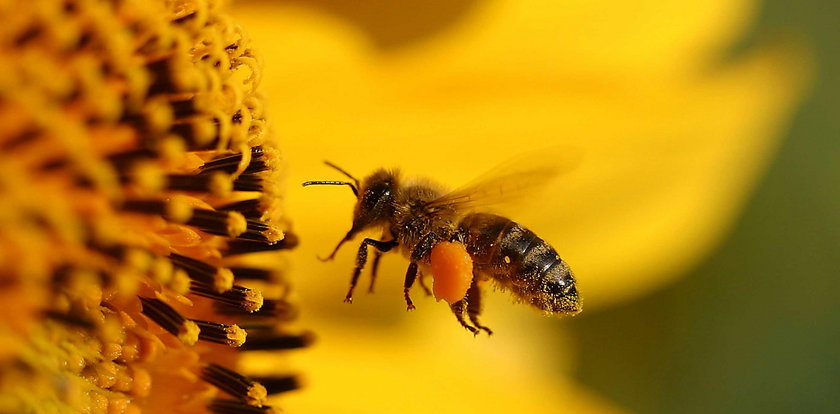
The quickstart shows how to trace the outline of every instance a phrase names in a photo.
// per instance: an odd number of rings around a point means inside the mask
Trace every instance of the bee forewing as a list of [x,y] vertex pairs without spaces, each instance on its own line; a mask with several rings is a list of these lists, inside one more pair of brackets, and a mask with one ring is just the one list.
[[511,207],[516,206],[526,199],[533,199],[557,177],[574,169],[582,158],[582,152],[579,148],[567,147],[554,147],[544,150],[528,152],[512,159],[492,169],[471,182],[450,192],[431,202],[427,206],[431,210],[449,207],[465,211],[498,207]]

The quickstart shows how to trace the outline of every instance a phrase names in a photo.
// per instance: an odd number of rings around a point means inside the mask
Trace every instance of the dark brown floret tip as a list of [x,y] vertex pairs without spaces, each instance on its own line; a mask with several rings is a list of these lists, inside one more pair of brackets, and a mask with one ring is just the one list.
[[271,406],[265,406],[257,407],[234,400],[218,399],[214,399],[207,407],[210,412],[217,414],[273,414],[276,412]]
[[232,271],[237,280],[252,280],[271,281],[279,278],[277,270],[243,267],[232,267],[228,268]]
[[218,388],[222,391],[236,398],[250,406],[261,407],[265,405],[266,399],[268,394],[266,388],[258,382],[248,377],[217,364],[209,364],[201,369],[201,378],[205,381]]
[[269,350],[286,350],[303,348],[308,346],[315,340],[315,335],[311,332],[305,332],[297,335],[276,333],[254,333],[249,339],[240,349],[248,351]]
[[[235,172],[240,168],[243,161],[243,157],[241,153],[239,154],[227,155],[219,157],[207,162],[200,167],[199,174],[204,175],[213,172],[219,171],[231,174]],[[266,154],[266,150],[260,146],[251,148],[250,160],[242,172],[244,174],[251,174],[269,170],[268,162],[270,157]]]
[[[196,208],[177,198],[166,200],[130,200],[123,203],[124,210],[141,214],[158,215],[163,217],[172,222],[192,226],[206,233],[234,238],[247,241],[272,244],[280,240],[283,236],[283,232],[265,222],[261,218],[264,212],[258,201],[253,206],[246,204],[240,205],[244,212],[229,208],[225,210],[215,210]],[[250,215],[246,218],[246,213]]]
[[193,282],[190,287],[190,293],[211,299],[225,305],[238,309],[247,313],[253,313],[259,311],[262,307],[264,303],[264,299],[260,291],[246,288],[241,286],[235,285],[229,290],[220,294],[213,288],[206,284],[198,282]]
[[249,312],[245,311],[239,306],[232,306],[226,303],[216,302],[216,310],[222,314],[231,315],[237,315],[249,317],[274,318],[281,321],[290,321],[296,318],[298,314],[298,308],[287,301],[280,299],[265,299],[261,308],[255,312]]
[[216,267],[195,259],[174,253],[171,253],[169,258],[175,266],[184,270],[193,282],[194,285],[199,284],[208,288],[216,292],[226,292],[233,288],[234,275],[230,270]]
[[252,377],[252,379],[262,384],[266,389],[269,395],[279,394],[300,389],[302,385],[299,377],[295,375],[285,375],[287,376],[264,377]]
[[188,345],[195,344],[199,337],[199,328],[194,322],[186,319],[172,307],[160,300],[140,297],[142,305],[142,313],[148,317],[167,331],[174,335],[182,342]]
[[244,329],[236,325],[231,325],[208,321],[192,320],[200,328],[199,339],[207,341],[226,345],[234,347],[239,347],[246,341],[247,333]]
[[272,244],[249,241],[237,240],[232,240],[227,243],[227,248],[223,250],[226,256],[233,256],[251,253],[293,249],[298,245],[298,237],[293,233],[286,231],[284,237],[284,238]]

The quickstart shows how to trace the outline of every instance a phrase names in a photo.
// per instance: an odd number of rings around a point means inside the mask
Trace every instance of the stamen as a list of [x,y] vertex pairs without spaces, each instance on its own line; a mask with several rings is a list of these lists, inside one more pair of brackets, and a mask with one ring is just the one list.
[[257,382],[232,370],[226,368],[216,364],[211,363],[202,368],[201,373],[201,378],[205,381],[215,386],[224,392],[243,401],[249,405],[257,407],[261,407],[265,404],[267,396],[267,391],[264,386]]
[[245,404],[238,401],[221,399],[214,399],[207,407],[210,412],[218,414],[273,414],[276,412],[272,407],[268,406],[257,407]]
[[199,339],[211,342],[228,345],[234,347],[239,347],[246,341],[247,333],[245,330],[236,325],[230,325],[208,321],[192,320],[200,328]]
[[249,174],[243,174],[236,178],[233,183],[233,190],[238,191],[244,191],[261,192],[265,190],[264,183],[264,178],[258,173],[253,173]]
[[89,320],[89,319],[53,310],[48,310],[44,312],[44,317],[72,326],[78,327],[86,330],[90,330],[96,327],[93,321]]
[[219,211],[206,209],[194,208],[176,199],[170,201],[146,200],[134,200],[125,202],[124,206],[126,210],[144,214],[151,214],[160,215],[170,221],[196,227],[207,233],[265,243],[274,243],[284,234],[274,227],[257,219],[246,219],[243,214],[237,211]]
[[262,306],[257,312],[244,313],[242,308],[238,306],[233,306],[221,302],[217,302],[216,310],[221,313],[229,315],[240,315],[245,314],[249,316],[269,317],[287,321],[294,319],[298,314],[298,309],[287,301],[281,300],[264,300]]
[[254,380],[262,384],[266,389],[269,395],[277,394],[295,390],[301,388],[301,380],[295,375],[287,375],[289,376],[267,377],[253,377]]
[[142,303],[142,313],[166,330],[177,337],[182,342],[188,345],[192,345],[197,342],[199,335],[199,327],[192,321],[188,320],[181,315],[173,308],[159,299],[154,299],[139,297]]
[[298,335],[287,335],[274,333],[251,335],[248,341],[240,349],[249,351],[264,350],[282,350],[303,348],[309,346],[314,340],[314,334],[311,332],[305,332]]
[[248,223],[242,214],[237,212],[227,212],[202,209],[194,209],[192,218],[186,222],[186,224],[197,227],[203,231],[212,234],[233,237],[239,237],[248,230]]
[[[234,154],[217,158],[208,162],[201,166],[199,174],[207,174],[216,171],[221,171],[230,174],[234,173],[238,169],[240,161],[242,163],[242,154]],[[266,171],[268,167],[263,157],[265,153],[261,146],[251,148],[251,161],[243,172],[244,174]]]
[[242,214],[249,219],[260,219],[265,212],[266,208],[262,199],[249,199],[217,207],[217,211],[236,211]]
[[153,61],[147,63],[146,68],[154,75],[150,78],[154,81],[149,87],[149,95],[157,95],[165,92],[170,93],[174,90],[176,90],[176,85],[173,79],[175,78],[174,74],[175,70],[171,68],[170,62],[164,58],[159,60]]
[[228,242],[227,249],[223,250],[226,256],[232,256],[250,253],[270,251],[292,249],[298,245],[298,237],[293,233],[287,232],[284,233],[284,238],[272,244],[260,243],[242,240],[233,240]]
[[262,308],[257,312],[253,314],[256,316],[262,316],[271,317],[287,321],[291,320],[297,317],[298,313],[298,308],[285,300],[276,299],[278,300],[266,300]]
[[228,174],[220,172],[199,175],[171,174],[166,176],[166,188],[170,190],[193,192],[209,192],[214,195],[221,196],[227,196],[232,190],[243,191],[261,191],[261,187],[255,190],[246,190],[237,188],[236,183],[238,179],[231,184]]
[[202,284],[202,286],[211,287],[215,293],[227,292],[233,288],[233,274],[229,269],[216,267],[195,259],[174,253],[168,256],[175,266],[184,269],[192,280]]
[[248,313],[254,313],[262,308],[264,301],[262,294],[257,290],[252,290],[241,286],[235,285],[228,291],[220,293],[204,283],[196,282],[192,282],[190,289],[191,293],[217,301],[242,310]]
[[169,104],[174,118],[179,119],[188,118],[197,115],[198,111],[196,107],[196,100],[194,95],[190,94],[185,94],[187,95],[175,96],[170,97]]
[[229,268],[234,275],[236,280],[272,280],[275,272],[271,270],[255,268],[237,267],[231,267]]

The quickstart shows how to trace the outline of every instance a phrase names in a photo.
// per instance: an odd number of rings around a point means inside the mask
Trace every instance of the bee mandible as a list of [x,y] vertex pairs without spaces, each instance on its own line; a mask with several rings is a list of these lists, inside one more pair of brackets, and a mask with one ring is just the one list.
[[415,308],[409,292],[418,278],[427,295],[431,293],[423,281],[423,275],[432,273],[436,298],[445,298],[460,325],[475,334],[482,330],[492,335],[491,330],[479,322],[483,281],[492,280],[500,288],[511,292],[515,298],[549,314],[577,314],[581,307],[574,276],[569,266],[550,245],[531,231],[506,217],[486,212],[482,208],[528,195],[534,184],[557,172],[553,165],[543,168],[533,165],[522,170],[498,168],[485,177],[449,193],[427,180],[404,180],[397,170],[378,169],[361,181],[334,164],[325,162],[352,181],[307,181],[302,185],[347,185],[357,198],[351,228],[325,260],[332,260],[340,247],[364,230],[381,229],[380,239],[365,238],[360,245],[345,302],[352,302],[354,289],[367,262],[369,245],[374,248],[370,288],[372,292],[380,258],[383,253],[398,249],[409,261],[402,291],[409,311]]

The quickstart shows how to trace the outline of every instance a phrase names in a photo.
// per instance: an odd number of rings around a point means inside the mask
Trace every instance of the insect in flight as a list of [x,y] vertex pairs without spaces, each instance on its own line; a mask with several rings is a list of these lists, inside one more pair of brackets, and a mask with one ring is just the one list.
[[535,164],[511,168],[500,167],[473,183],[448,193],[426,180],[416,181],[404,180],[396,170],[379,169],[361,181],[334,164],[325,162],[352,181],[307,181],[302,185],[344,185],[349,187],[357,198],[351,228],[325,260],[332,260],[342,245],[364,230],[382,230],[380,239],[365,238],[360,245],[345,302],[352,302],[354,288],[367,261],[369,246],[375,247],[370,288],[372,292],[381,254],[397,248],[410,260],[404,283],[404,297],[409,311],[415,308],[409,293],[417,277],[427,294],[432,294],[423,281],[423,276],[432,273],[435,296],[448,302],[459,323],[474,334],[482,330],[492,335],[491,330],[478,321],[481,310],[482,281],[492,280],[500,289],[510,291],[517,299],[549,314],[577,314],[581,309],[574,276],[568,265],[549,244],[524,227],[505,217],[481,210],[494,205],[529,196],[536,185],[544,182],[558,170],[555,165],[539,166]]

